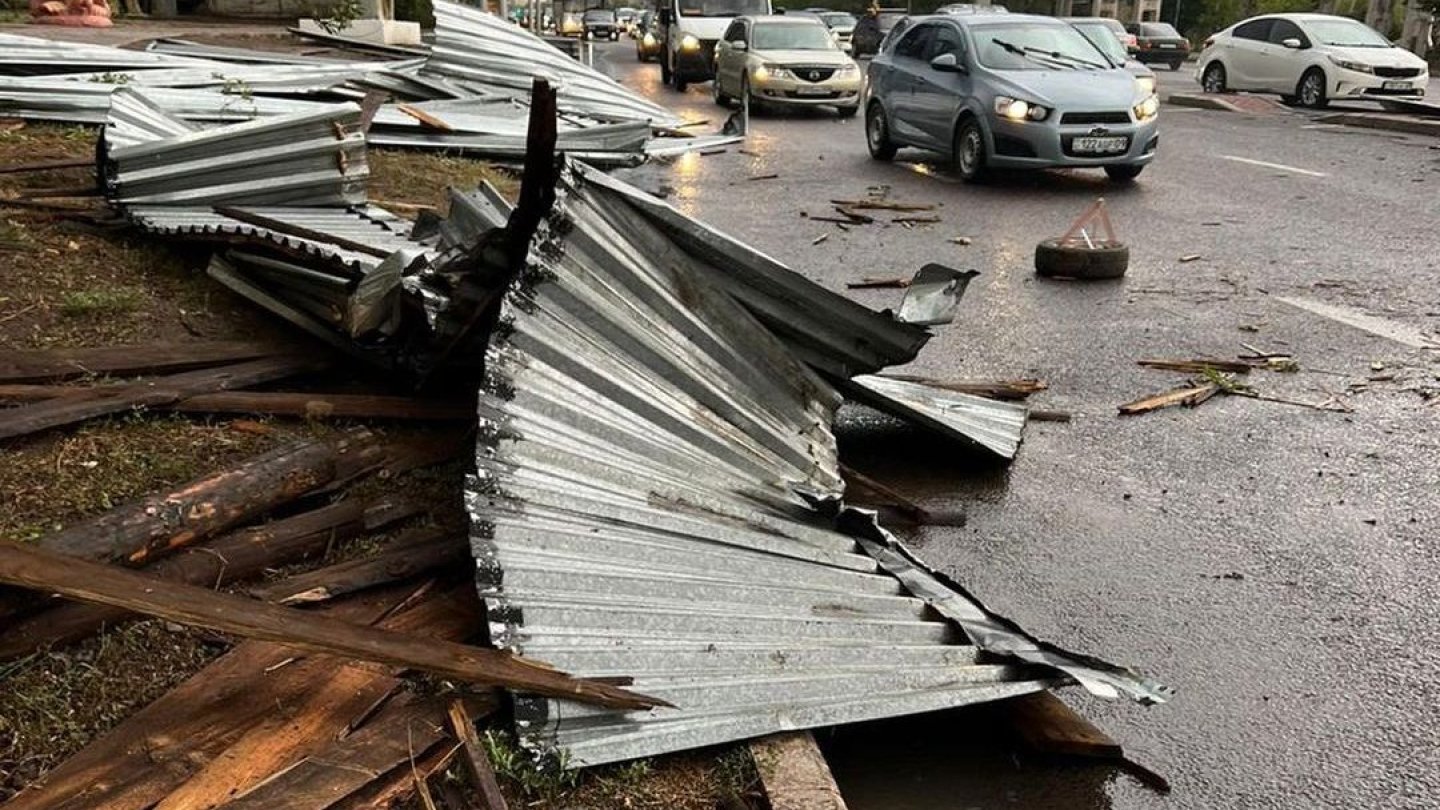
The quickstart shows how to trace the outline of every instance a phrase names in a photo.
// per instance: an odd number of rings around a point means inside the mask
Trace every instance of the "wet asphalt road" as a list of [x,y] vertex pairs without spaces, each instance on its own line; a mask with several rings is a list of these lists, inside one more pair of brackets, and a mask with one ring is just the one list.
[[[1440,154],[1432,141],[1319,125],[1294,112],[1247,115],[1165,108],[1159,158],[1131,188],[1108,185],[1100,172],[1044,173],[973,188],[957,183],[934,156],[904,152],[893,165],[869,160],[860,123],[818,113],[755,116],[745,150],[644,167],[626,175],[837,291],[862,276],[908,275],[929,260],[978,270],[955,324],[945,327],[906,371],[950,378],[1039,377],[1050,385],[1032,404],[1074,413],[1070,424],[1032,423],[1017,461],[1002,469],[927,442],[871,441],[856,466],[918,497],[928,508],[968,510],[964,528],[929,527],[910,534],[922,555],[1040,637],[1138,667],[1178,688],[1174,702],[1155,708],[1105,703],[1068,689],[1069,700],[1124,743],[1131,755],[1170,777],[1175,793],[1163,798],[1110,771],[1035,765],[995,754],[975,716],[881,725],[833,741],[832,761],[853,810],[1007,807],[1030,808],[1433,807],[1440,803],[1440,617],[1435,595],[1440,579],[1440,410],[1415,390],[1440,388],[1440,356],[1284,303],[1281,296],[1374,316],[1401,338],[1440,331]],[[1234,357],[1242,344],[1295,354],[1301,373],[1250,375],[1260,392],[1313,403],[1336,399],[1354,412],[1336,413],[1236,397],[1125,419],[1114,406],[1176,385],[1183,375],[1138,368],[1142,357]],[[1123,281],[1086,284],[1037,280],[1031,265],[1034,242],[1058,234],[1096,195],[1104,195],[1133,256]],[[801,217],[879,185],[898,201],[936,203],[943,223],[911,229],[880,224],[843,231]],[[690,117],[724,120],[704,83],[681,95],[660,86],[657,66],[636,64],[630,42],[602,47],[600,63],[627,84]],[[897,305],[899,290],[852,293],[872,307]],[[1184,72],[1161,75],[1166,88],[1193,88]],[[972,729],[980,743],[952,743]]]

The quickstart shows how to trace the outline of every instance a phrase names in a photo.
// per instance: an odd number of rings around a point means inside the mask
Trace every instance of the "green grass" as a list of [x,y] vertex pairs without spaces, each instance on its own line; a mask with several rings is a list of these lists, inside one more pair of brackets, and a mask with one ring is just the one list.
[[142,301],[142,294],[138,289],[126,287],[115,289],[81,291],[65,294],[61,302],[60,311],[63,316],[73,318],[101,316],[115,316],[128,314],[138,310]]

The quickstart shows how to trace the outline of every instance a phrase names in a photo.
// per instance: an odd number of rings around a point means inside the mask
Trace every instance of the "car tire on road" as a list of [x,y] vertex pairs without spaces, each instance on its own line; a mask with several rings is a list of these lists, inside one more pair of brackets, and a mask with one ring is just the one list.
[[1301,78],[1297,86],[1296,95],[1301,106],[1313,109],[1322,109],[1328,106],[1328,99],[1326,93],[1326,78],[1323,70],[1316,68],[1311,68]]
[[1103,168],[1110,180],[1117,182],[1130,182],[1137,178],[1144,169],[1144,165],[1122,164],[1117,165],[1108,165]]
[[722,91],[720,79],[718,73],[712,81],[712,97],[715,103],[719,106],[728,108],[733,99]]
[[1037,243],[1034,262],[1037,275],[1048,277],[1083,279],[1112,279],[1122,277],[1128,268],[1129,247],[1119,243],[1108,243],[1093,247],[1062,244],[1057,238]]
[[1204,92],[1217,94],[1226,92],[1226,86],[1227,76],[1225,67],[1219,61],[1210,63],[1204,70],[1201,82]]
[[981,182],[986,178],[988,157],[986,152],[984,131],[977,120],[973,118],[966,118],[958,128],[955,137],[952,152],[953,163],[963,181],[969,183]]
[[873,101],[868,107],[866,117],[866,136],[867,146],[873,159],[887,161],[894,158],[897,148],[890,139],[888,124],[883,107],[878,101]]

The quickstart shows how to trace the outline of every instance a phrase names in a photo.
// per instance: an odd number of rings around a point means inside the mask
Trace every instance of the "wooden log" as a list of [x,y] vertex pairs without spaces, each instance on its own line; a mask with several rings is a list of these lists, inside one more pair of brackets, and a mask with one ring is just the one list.
[[542,663],[520,658],[507,652],[418,639],[412,636],[341,622],[294,609],[177,583],[158,587],[155,579],[113,566],[82,560],[34,547],[0,544],[0,582],[115,606],[185,624],[256,639],[274,641],[302,649],[411,668],[471,683],[498,686],[609,707],[638,709],[667,704],[609,685],[573,678]]
[[[233,532],[201,547],[186,549],[157,561],[145,571],[155,578],[213,588],[259,575],[266,568],[287,564],[324,552],[330,546],[413,515],[419,507],[407,502],[387,500],[373,501],[346,500],[270,523]],[[48,611],[20,619],[8,627],[0,640],[0,662],[87,638],[102,629],[137,618],[137,614],[119,607],[67,601]]]
[[250,341],[175,343],[120,346],[97,348],[7,351],[0,355],[0,383],[31,383],[52,382],[92,375],[137,375],[171,373],[236,363],[256,359],[296,353],[295,348]]
[[247,387],[292,376],[323,367],[322,361],[311,358],[281,356],[259,359],[217,368],[190,371],[108,389],[103,396],[51,400],[0,411],[0,439],[11,438],[137,408],[170,404],[197,394]]
[[250,589],[250,595],[268,602],[291,605],[319,602],[370,588],[402,581],[427,572],[448,568],[455,570],[473,569],[466,532],[459,530],[431,527],[417,530],[391,543],[377,555],[333,565],[287,578],[281,581]]
[[482,810],[509,810],[487,753],[480,742],[472,716],[462,700],[456,699],[449,704],[448,717],[452,728],[462,747],[463,761],[467,767]]
[[[155,803],[278,708],[297,703],[336,662],[324,656],[305,657],[300,651],[275,643],[254,641],[242,643],[84,748],[12,799],[6,810],[132,810]],[[405,597],[403,593],[375,594],[322,606],[321,611],[332,618],[368,623],[379,619]]]
[[846,810],[846,805],[823,756],[810,731],[777,734],[751,742],[750,749],[772,810]]
[[[166,796],[152,810],[204,810],[221,805],[294,764],[325,749],[357,727],[362,725],[387,698],[404,688],[398,672],[327,657],[332,667],[324,677],[317,676],[313,687],[288,706],[278,707]],[[483,612],[469,587],[432,597],[417,606],[381,621],[379,627],[422,637],[455,641],[471,637],[481,626]]]

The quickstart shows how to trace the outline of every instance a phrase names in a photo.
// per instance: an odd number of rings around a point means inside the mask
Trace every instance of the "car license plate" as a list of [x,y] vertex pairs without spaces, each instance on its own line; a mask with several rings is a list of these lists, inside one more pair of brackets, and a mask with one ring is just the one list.
[[825,96],[830,95],[831,91],[827,88],[821,87],[805,87],[803,86],[796,89],[796,94],[804,96]]
[[1388,90],[1407,90],[1412,89],[1412,83],[1408,81],[1385,81],[1383,84],[1383,89]]
[[1165,49],[1174,49],[1178,46],[1173,43],[1160,43],[1158,48]]
[[1128,137],[1076,137],[1072,142],[1072,151],[1076,153],[1103,154],[1124,152],[1128,147]]

